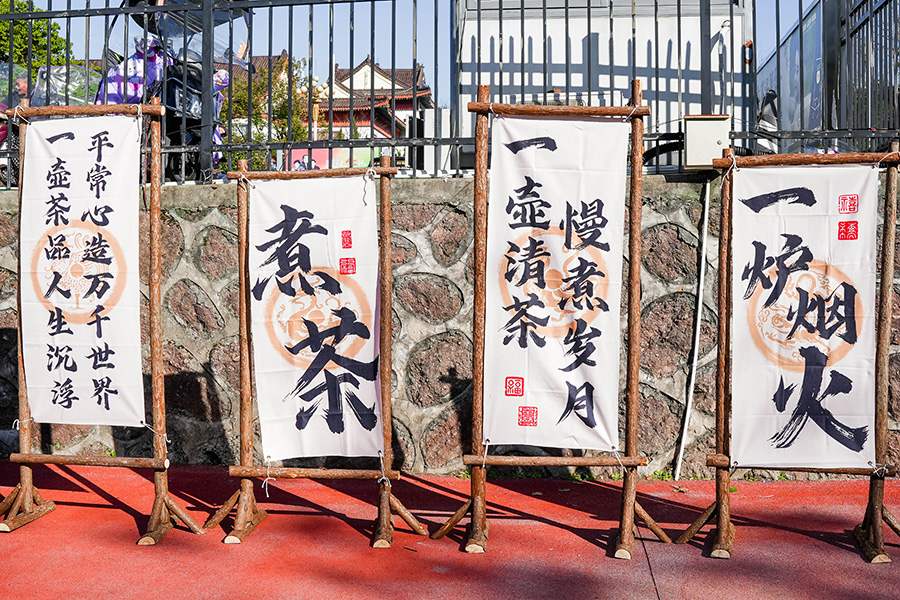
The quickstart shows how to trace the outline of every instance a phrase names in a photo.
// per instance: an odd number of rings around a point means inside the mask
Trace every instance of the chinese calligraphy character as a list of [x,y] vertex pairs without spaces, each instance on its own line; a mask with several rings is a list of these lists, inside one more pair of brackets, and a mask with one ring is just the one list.
[[118,395],[118,391],[112,387],[112,381],[108,376],[100,379],[92,379],[94,389],[92,397],[97,399],[97,404],[101,406],[106,410],[109,410],[109,395]]
[[69,176],[72,174],[65,167],[65,162],[62,158],[57,158],[57,162],[51,167],[47,174],[46,179],[48,182],[48,189],[65,188],[70,188]]
[[92,348],[91,353],[86,356],[88,358],[92,360],[92,369],[97,370],[101,368],[115,368],[115,365],[110,361],[110,357],[117,353],[109,347],[108,343],[104,343],[104,347],[102,348],[98,346]]
[[47,371],[53,371],[62,368],[73,373],[77,371],[77,365],[70,355],[72,350],[71,346],[55,346],[48,344],[48,349],[47,356],[48,360],[47,365]]
[[[755,250],[754,262],[746,264],[741,279],[743,281],[750,279],[743,299],[749,299],[759,283],[763,289],[772,289],[762,307],[769,307],[780,297],[791,273],[808,270],[809,262],[813,260],[813,256],[807,245],[801,246],[803,241],[800,236],[793,234],[781,234],[786,239],[782,254],[776,257],[767,256],[767,247],[759,241],[752,242]],[[766,272],[774,263],[776,267],[775,282],[770,279]]]
[[97,155],[96,162],[98,163],[102,162],[102,149],[105,147],[114,147],[114,145],[108,141],[109,131],[103,131],[91,136],[92,144],[88,149],[90,151],[96,150]]
[[[799,352],[805,361],[805,368],[798,402],[787,424],[770,439],[776,448],[788,448],[794,443],[808,421],[812,421],[830,437],[849,449],[860,453],[869,434],[866,426],[851,428],[838,421],[834,414],[822,405],[822,401],[830,397],[849,393],[852,389],[852,381],[846,376],[836,371],[831,371],[829,382],[824,392],[819,396],[828,357],[815,346],[802,347]],[[796,386],[792,385],[785,388],[783,378],[773,398],[777,411],[783,412]]]
[[[570,203],[566,203],[566,218],[559,226],[565,233],[565,247],[570,249],[579,250],[589,247],[594,247],[604,251],[609,251],[610,247],[608,243],[598,241],[609,220],[603,216],[604,202],[598,198],[590,203],[581,202],[581,212],[576,211]],[[576,234],[581,241],[578,245],[573,246],[573,234]]]
[[573,413],[586,425],[592,429],[596,427],[596,420],[594,414],[593,386],[589,381],[576,388],[572,383],[567,382],[567,402],[564,410],[557,424],[561,423],[565,419]]
[[94,192],[97,199],[100,199],[101,192],[105,192],[107,183],[106,179],[113,174],[104,166],[100,164],[96,164],[87,172],[87,180],[90,185],[90,190]]
[[542,229],[549,229],[549,220],[543,221],[546,217],[544,210],[551,207],[550,203],[540,198],[539,194],[533,190],[543,185],[526,175],[524,187],[514,190],[517,195],[515,199],[510,196],[506,207],[506,213],[516,220],[508,224],[512,229],[524,227]]
[[521,300],[514,297],[511,305],[502,308],[506,311],[515,313],[503,327],[508,334],[503,341],[503,345],[508,345],[513,339],[518,338],[518,345],[522,348],[527,348],[529,337],[539,347],[545,347],[546,340],[535,331],[538,326],[545,327],[549,321],[549,317],[539,317],[528,313],[528,308],[545,308],[544,304],[535,293],[530,293],[527,300]]
[[57,404],[66,409],[70,409],[74,401],[78,401],[80,399],[75,395],[71,378],[67,378],[65,382],[54,381],[53,387],[51,391],[51,400],[52,404]]
[[[327,235],[327,230],[321,225],[312,225],[313,214],[307,211],[298,211],[287,205],[282,205],[283,220],[266,231],[278,235],[273,239],[256,247],[263,252],[271,250],[271,254],[260,266],[276,263],[278,269],[275,274],[276,283],[283,294],[293,297],[298,293],[292,282],[296,274],[301,289],[305,294],[314,295],[314,288],[303,275],[308,274],[311,268],[309,248],[300,241],[303,236],[311,234]],[[260,301],[271,277],[257,281],[253,289],[253,296]],[[316,273],[328,280],[325,285],[337,286],[336,291],[341,291],[337,281],[323,273]]]

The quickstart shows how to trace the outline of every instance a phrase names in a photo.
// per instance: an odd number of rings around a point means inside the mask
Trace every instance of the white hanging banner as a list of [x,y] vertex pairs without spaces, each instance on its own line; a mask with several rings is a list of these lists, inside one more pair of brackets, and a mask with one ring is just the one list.
[[810,166],[743,169],[734,172],[733,231],[732,460],[741,466],[827,468],[868,467],[874,462],[875,361],[875,307],[878,169],[868,166]]
[[377,316],[379,265],[375,184],[369,177],[258,182],[250,186],[249,273],[255,379],[263,449],[266,460],[319,456],[377,456],[384,446],[377,355],[379,327]]
[[20,241],[21,322],[28,401],[35,422],[140,426],[144,421],[143,381],[141,363],[139,278],[138,273],[138,231],[140,148],[140,126],[137,118],[124,115],[35,121],[28,126],[25,140]]
[[626,187],[626,173],[630,128],[626,119],[563,119],[494,117],[492,129],[492,155],[488,233],[484,384],[484,437],[492,444],[525,444],[550,447],[613,450],[617,447],[619,390],[620,306]]

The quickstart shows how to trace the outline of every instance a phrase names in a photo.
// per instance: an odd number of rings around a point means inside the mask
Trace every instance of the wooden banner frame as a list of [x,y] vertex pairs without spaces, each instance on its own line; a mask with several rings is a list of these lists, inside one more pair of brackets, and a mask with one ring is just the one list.
[[[635,514],[642,519],[661,541],[671,543],[669,537],[636,501],[637,466],[647,465],[647,459],[638,455],[638,414],[641,311],[640,306],[641,286],[640,277],[642,185],[643,116],[650,116],[650,108],[642,105],[641,81],[633,80],[631,105],[623,107],[583,107],[494,104],[489,102],[489,86],[479,86],[477,102],[469,103],[468,110],[476,114],[474,287],[475,291],[473,325],[473,417],[472,454],[463,456],[464,464],[471,467],[471,498],[431,537],[438,540],[452,530],[471,508],[471,522],[465,550],[470,553],[483,553],[486,549],[489,524],[486,514],[486,465],[543,466],[620,466],[625,470],[620,528],[615,554],[616,558],[629,559],[633,556]],[[486,454],[483,439],[484,346],[486,271],[489,114],[504,115],[563,117],[586,117],[593,116],[624,117],[631,120],[628,312],[628,349],[625,430],[625,454],[617,456],[587,457],[491,456]]]
[[[227,178],[238,180],[239,278],[239,294],[241,394],[240,399],[240,466],[230,466],[229,475],[241,478],[240,487],[203,525],[207,529],[215,527],[237,506],[233,530],[224,538],[224,543],[241,543],[268,514],[257,505],[251,477],[276,478],[367,479],[379,481],[378,515],[373,536],[373,548],[390,548],[393,537],[392,508],[418,535],[427,535],[428,531],[391,492],[390,480],[399,480],[400,473],[392,469],[391,341],[392,337],[391,195],[390,175],[397,174],[397,169],[389,166],[390,158],[382,155],[380,167],[331,169],[302,171],[247,171],[247,160],[239,160],[239,171],[228,171]],[[251,332],[249,309],[249,209],[248,186],[252,180],[284,180],[360,176],[373,172],[380,177],[379,267],[380,295],[379,373],[380,377],[384,447],[382,469],[350,469],[265,467],[253,466],[252,383],[254,375],[250,353]]]
[[[138,541],[138,545],[155,545],[173,528],[174,522],[181,521],[195,533],[202,534],[203,530],[174,499],[168,491],[165,405],[162,357],[161,308],[161,146],[160,119],[166,110],[155,97],[151,104],[137,105],[101,105],[29,107],[28,99],[23,99],[19,107],[7,111],[8,117],[20,119],[20,164],[24,166],[27,118],[59,116],[134,115],[151,117],[150,154],[150,337],[153,427],[153,458],[94,456],[48,455],[32,452],[32,419],[27,397],[22,345],[21,312],[21,288],[17,295],[18,343],[19,452],[11,455],[10,461],[20,464],[20,482],[0,504],[0,514],[7,514],[0,524],[0,532],[10,532],[54,510],[55,504],[44,499],[33,483],[32,464],[80,465],[153,469],[155,496],[146,532]],[[22,187],[19,183],[19,223],[21,227]]]
[[722,158],[713,160],[713,167],[725,171],[722,184],[719,249],[717,367],[716,392],[716,453],[707,455],[707,466],[716,467],[716,499],[675,542],[680,544],[688,542],[715,514],[716,518],[715,537],[710,556],[725,559],[732,557],[736,531],[730,517],[731,369],[731,342],[730,317],[733,308],[732,289],[732,233],[733,169],[772,166],[857,164],[875,163],[888,166],[884,202],[884,224],[894,223],[895,227],[883,226],[878,318],[876,328],[875,469],[851,468],[781,468],[772,470],[870,476],[869,497],[863,522],[855,527],[854,536],[866,560],[873,563],[892,562],[884,549],[883,522],[900,535],[900,521],[883,505],[885,476],[896,476],[897,465],[887,465],[888,389],[888,374],[893,285],[895,232],[896,227],[898,163],[900,159],[900,145],[894,142],[889,153],[799,154],[736,157],[732,149],[725,149]]

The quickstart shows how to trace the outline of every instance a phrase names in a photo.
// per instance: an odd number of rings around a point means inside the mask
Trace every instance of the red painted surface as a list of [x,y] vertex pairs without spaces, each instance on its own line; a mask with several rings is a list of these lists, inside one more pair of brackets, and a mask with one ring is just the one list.
[[[35,479],[44,497],[57,503],[58,510],[12,533],[0,534],[0,599],[159,598],[167,600],[209,598],[545,598],[684,599],[834,598],[867,600],[900,598],[900,570],[896,564],[867,565],[854,548],[851,530],[863,515],[867,490],[866,481],[735,483],[732,503],[737,535],[734,559],[725,561],[704,557],[708,525],[691,545],[665,546],[641,526],[633,561],[611,559],[620,507],[619,483],[583,483],[561,480],[489,480],[488,509],[491,524],[488,554],[471,556],[462,552],[463,526],[441,541],[415,536],[397,516],[393,548],[379,551],[369,547],[377,489],[375,482],[281,480],[271,483],[269,499],[257,484],[257,499],[270,515],[242,545],[222,545],[225,530],[218,528],[201,537],[177,527],[156,547],[136,547],[152,502],[151,472],[122,469],[35,467]],[[672,482],[643,481],[638,484],[638,500],[674,538],[714,497],[714,482],[678,482],[688,492],[679,493]],[[467,479],[406,477],[394,485],[394,493],[433,531],[458,507],[468,492]],[[172,494],[200,523],[238,487],[223,469],[181,467],[170,470]],[[18,480],[18,468],[5,462],[0,467],[0,493],[7,494]],[[886,503],[900,514],[900,485],[889,480]],[[886,534],[888,552],[900,561],[900,541],[890,530]]]

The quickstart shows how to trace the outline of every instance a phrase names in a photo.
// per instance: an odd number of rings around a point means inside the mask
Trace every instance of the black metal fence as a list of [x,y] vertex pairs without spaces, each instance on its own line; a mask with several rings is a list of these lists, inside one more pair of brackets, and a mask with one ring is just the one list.
[[[680,169],[683,164],[685,115],[728,114],[731,136],[742,154],[775,151],[877,149],[897,137],[900,66],[900,0],[315,0],[121,0],[46,0],[42,1],[0,0],[0,94],[8,107],[26,95],[34,105],[145,101],[157,94],[168,108],[164,129],[166,179],[174,181],[210,181],[245,158],[257,169],[297,169],[371,164],[385,153],[412,175],[458,173],[472,165],[474,119],[465,111],[479,84],[491,84],[492,101],[586,105],[627,103],[631,79],[640,78],[653,115],[647,120],[645,163],[651,169]],[[0,157],[1,165],[15,143],[15,128],[10,126]]]

